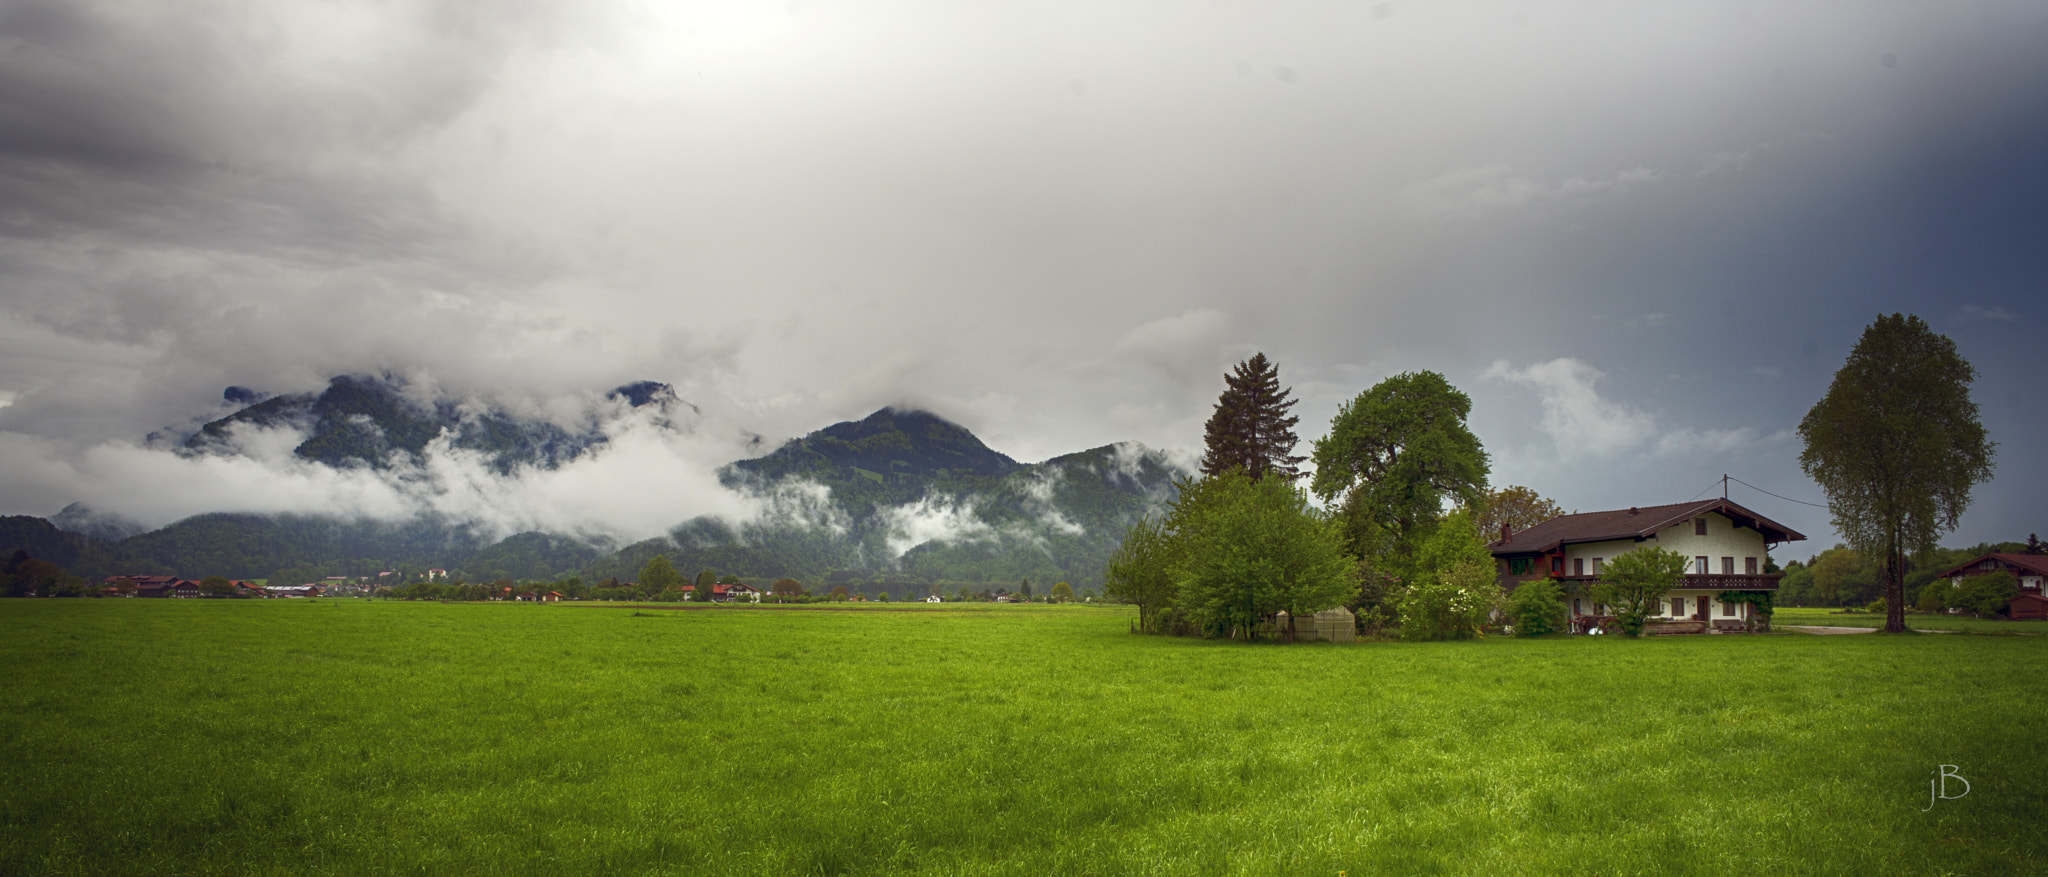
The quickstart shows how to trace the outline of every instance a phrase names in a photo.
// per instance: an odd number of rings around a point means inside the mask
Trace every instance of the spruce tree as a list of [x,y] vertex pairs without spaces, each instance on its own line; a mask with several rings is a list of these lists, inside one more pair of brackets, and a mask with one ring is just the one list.
[[1237,466],[1256,481],[1271,472],[1292,479],[1300,477],[1298,464],[1306,458],[1290,454],[1299,440],[1292,429],[1299,419],[1286,413],[1297,401],[1288,397],[1290,391],[1279,386],[1277,368],[1260,352],[1225,376],[1226,385],[1205,428],[1206,451],[1200,467],[1204,475],[1214,475]]

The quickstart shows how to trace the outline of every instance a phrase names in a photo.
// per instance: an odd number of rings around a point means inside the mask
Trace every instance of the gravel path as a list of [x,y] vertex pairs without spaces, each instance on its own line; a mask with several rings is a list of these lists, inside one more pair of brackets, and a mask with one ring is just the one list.
[[[1869,633],[1876,633],[1876,628],[1821,626],[1791,625],[1773,625],[1773,629],[1783,629],[1797,632],[1821,635],[1831,635]],[[1918,629],[1910,629],[1917,633],[1940,634],[1951,634],[1957,632],[1946,630]]]

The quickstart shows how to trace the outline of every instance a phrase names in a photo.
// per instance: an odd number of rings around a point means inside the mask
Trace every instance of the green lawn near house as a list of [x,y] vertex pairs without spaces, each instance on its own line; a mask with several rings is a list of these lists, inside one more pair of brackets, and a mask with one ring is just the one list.
[[[108,599],[0,601],[0,873],[503,874],[1965,874],[2048,872],[2047,637],[1759,636],[1491,638],[1470,642],[1262,645],[1130,636],[1128,609],[1067,606],[720,607],[689,611],[560,605]],[[1969,783],[1929,802],[1942,764]]]
[[[2003,619],[1981,619],[1965,615],[1934,614],[1909,612],[1905,618],[1908,629],[1993,634],[2048,635],[2048,624],[2040,621],[2015,621]],[[1842,609],[1779,607],[1773,613],[1773,624],[1777,626],[1817,626],[1883,628],[1885,621],[1885,614]]]

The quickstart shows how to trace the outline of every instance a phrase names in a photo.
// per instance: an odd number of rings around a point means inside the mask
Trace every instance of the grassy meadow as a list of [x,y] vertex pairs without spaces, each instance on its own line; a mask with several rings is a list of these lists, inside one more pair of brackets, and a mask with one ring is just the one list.
[[[623,874],[1971,874],[2048,872],[2048,638],[1920,635],[1501,639],[1437,644],[1253,645],[1129,636],[1122,608],[905,606],[666,609],[348,601],[3,600],[0,611],[0,874]],[[1969,794],[1930,803],[1930,781],[1941,764],[1957,765]]]
[[[1981,619],[1969,616],[1908,612],[1905,623],[1909,629],[1920,630],[2009,635],[2048,635],[2048,623],[2030,620]],[[1777,607],[1773,614],[1773,625],[1793,625],[1882,628],[1886,619],[1884,613],[1822,608]]]

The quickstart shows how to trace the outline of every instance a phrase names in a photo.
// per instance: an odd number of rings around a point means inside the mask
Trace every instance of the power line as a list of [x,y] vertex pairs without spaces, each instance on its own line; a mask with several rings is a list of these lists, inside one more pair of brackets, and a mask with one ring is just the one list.
[[1785,497],[1771,492],[1731,477],[1725,476],[1729,480],[1765,494],[1786,501],[1818,508],[1826,509],[1828,506]]
[[1686,501],[1690,502],[1697,499],[1702,495],[1710,491],[1723,483],[1719,478],[1716,481],[1697,493]]

